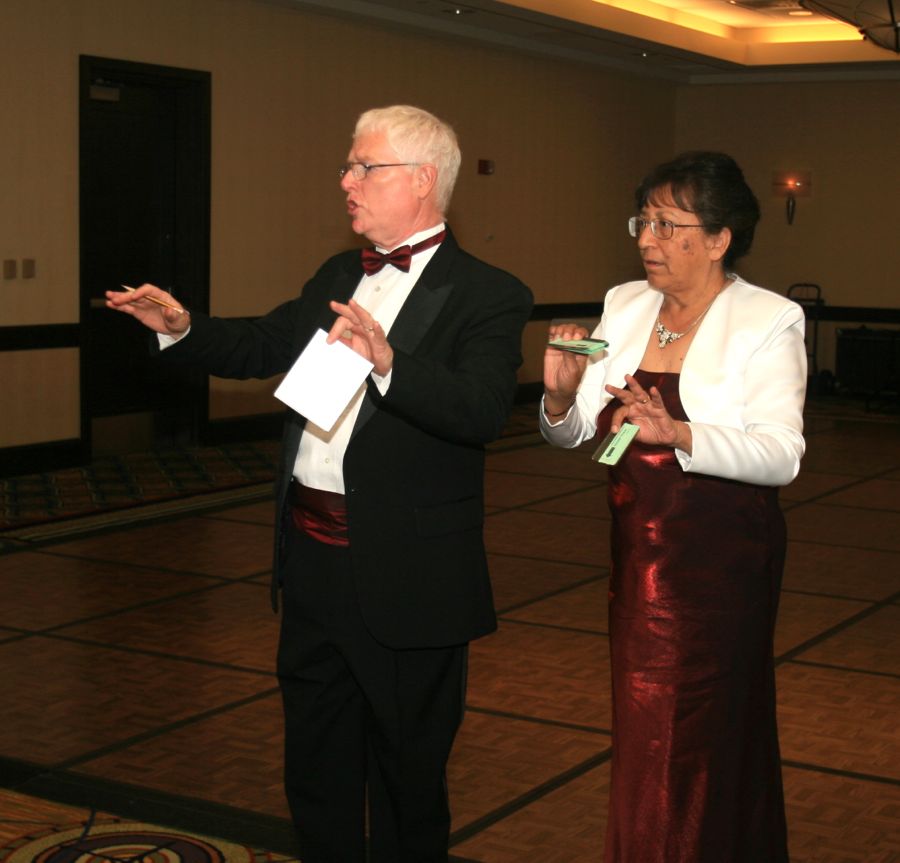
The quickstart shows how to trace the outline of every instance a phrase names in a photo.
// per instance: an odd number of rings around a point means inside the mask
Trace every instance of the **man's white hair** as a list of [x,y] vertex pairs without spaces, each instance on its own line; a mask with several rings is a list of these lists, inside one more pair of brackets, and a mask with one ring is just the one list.
[[455,133],[449,125],[425,110],[409,105],[395,105],[390,107],[372,109],[365,112],[358,119],[354,134],[354,139],[370,133],[384,133],[388,142],[403,162],[409,162],[433,164],[437,168],[436,203],[442,213],[446,213],[457,177],[461,161],[461,154]]

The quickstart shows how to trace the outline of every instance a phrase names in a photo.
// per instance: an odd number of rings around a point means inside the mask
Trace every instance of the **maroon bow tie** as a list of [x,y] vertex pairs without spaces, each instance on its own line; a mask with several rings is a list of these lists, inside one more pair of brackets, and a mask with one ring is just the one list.
[[381,253],[373,248],[366,248],[362,250],[362,265],[366,275],[372,275],[380,271],[387,263],[404,272],[409,272],[412,256],[417,253],[437,245],[445,238],[446,230],[443,230],[412,246],[406,245],[399,247],[388,253]]

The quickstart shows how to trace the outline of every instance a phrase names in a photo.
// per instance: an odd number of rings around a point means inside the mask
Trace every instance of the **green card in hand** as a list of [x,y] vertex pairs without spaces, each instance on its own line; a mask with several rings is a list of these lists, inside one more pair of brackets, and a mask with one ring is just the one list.
[[594,461],[611,466],[616,465],[636,436],[639,430],[639,426],[625,422],[615,434],[611,432],[606,436],[592,456]]
[[572,340],[554,339],[549,341],[548,345],[558,349],[586,355],[591,355],[608,347],[608,342],[601,339],[586,338]]

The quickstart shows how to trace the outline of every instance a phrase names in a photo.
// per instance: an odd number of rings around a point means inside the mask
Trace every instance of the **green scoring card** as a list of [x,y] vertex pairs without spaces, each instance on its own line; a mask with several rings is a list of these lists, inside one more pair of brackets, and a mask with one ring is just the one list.
[[640,429],[637,425],[626,422],[622,424],[618,432],[614,434],[610,432],[604,439],[591,458],[602,464],[611,466],[617,464]]
[[554,339],[549,341],[548,345],[558,349],[585,355],[591,355],[600,351],[608,347],[608,342],[601,339],[585,338],[572,340]]

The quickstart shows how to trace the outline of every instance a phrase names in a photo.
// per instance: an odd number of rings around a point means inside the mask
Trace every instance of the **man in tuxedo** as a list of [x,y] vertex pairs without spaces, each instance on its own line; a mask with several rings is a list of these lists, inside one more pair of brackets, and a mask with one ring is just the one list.
[[273,599],[282,590],[282,622],[277,665],[285,712],[285,785],[305,863],[447,863],[450,822],[444,769],[464,710],[468,642],[496,629],[483,537],[484,446],[500,434],[514,398],[522,332],[533,304],[530,292],[518,279],[461,251],[444,219],[461,160],[453,129],[429,113],[406,105],[366,111],[358,120],[349,157],[339,173],[352,228],[376,248],[344,252],[326,261],[298,296],[255,321],[226,321],[175,309],[177,301],[155,286],[145,285],[130,294],[108,292],[108,305],[138,318],[157,333],[165,361],[190,362],[220,377],[268,377],[287,370],[320,327],[372,362],[373,370],[335,426],[328,432],[291,410],[287,413],[278,483]]

